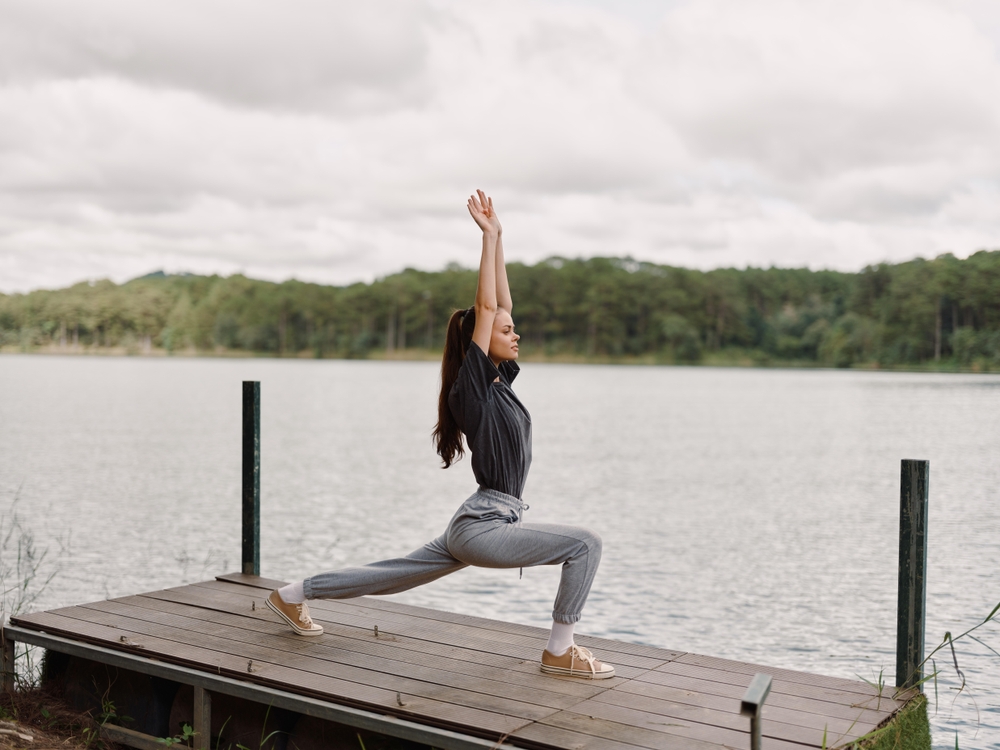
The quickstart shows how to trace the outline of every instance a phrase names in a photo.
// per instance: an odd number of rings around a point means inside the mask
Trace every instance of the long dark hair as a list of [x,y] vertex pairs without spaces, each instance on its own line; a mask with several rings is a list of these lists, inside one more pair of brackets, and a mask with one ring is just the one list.
[[457,310],[452,314],[448,324],[441,373],[441,388],[438,407],[438,421],[432,434],[436,445],[436,449],[443,461],[443,468],[447,468],[464,455],[462,432],[449,407],[448,399],[473,336],[476,316],[474,306],[464,310]]

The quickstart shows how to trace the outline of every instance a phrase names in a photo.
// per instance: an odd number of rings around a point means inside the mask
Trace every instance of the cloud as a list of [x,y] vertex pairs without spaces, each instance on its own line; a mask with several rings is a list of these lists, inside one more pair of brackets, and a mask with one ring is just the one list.
[[476,186],[490,189],[503,213],[508,258],[532,262],[554,255],[624,255],[664,263],[702,267],[780,264],[857,269],[868,263],[998,246],[1000,175],[1000,6],[975,0],[819,0],[809,3],[775,0],[611,4],[601,0],[485,5],[430,0],[349,4],[302,0],[280,5],[230,0],[138,4],[115,0],[2,0],[5,23],[0,29],[0,291],[22,290],[103,276],[121,280],[158,268],[348,283],[412,266],[434,270],[453,260],[474,267],[478,244],[463,201]]
[[[806,4],[790,1],[732,3],[703,0],[678,10],[647,43],[635,64],[637,75],[631,79],[636,96],[646,96],[694,153],[703,158],[741,163],[773,182],[773,190],[808,201],[817,199],[829,212],[831,184],[850,172],[852,190],[870,174],[871,190],[909,188],[908,179],[934,161],[968,162],[981,154],[982,145],[1000,137],[1000,74],[995,47],[968,18],[937,3],[888,0],[879,4],[821,1]],[[904,202],[921,214],[934,207],[926,203],[889,199],[883,203],[891,216]],[[996,152],[989,154],[988,170],[996,174]],[[892,172],[904,179],[885,182]],[[939,193],[937,204],[946,200],[947,192]],[[865,216],[873,216],[871,203]]]
[[8,0],[4,5],[4,23],[0,30],[0,64],[8,81],[118,77],[140,85],[191,90],[235,104],[251,107],[313,108],[343,113],[376,111],[426,99],[428,82],[423,74],[427,53],[426,38],[418,31],[433,15],[428,6],[418,0],[368,0],[358,3],[294,0],[280,4],[234,0],[176,0],[172,2],[136,3],[125,0],[93,0],[83,4],[69,0]]

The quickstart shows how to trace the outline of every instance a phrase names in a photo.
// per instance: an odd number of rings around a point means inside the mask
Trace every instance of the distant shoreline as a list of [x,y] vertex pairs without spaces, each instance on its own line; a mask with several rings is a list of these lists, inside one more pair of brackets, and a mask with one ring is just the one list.
[[[968,374],[1000,374],[1000,370],[984,367],[978,362],[967,368],[950,361],[931,363],[886,366],[876,362],[854,363],[847,367],[835,367],[810,360],[781,360],[768,357],[760,352],[740,350],[724,350],[707,354],[699,362],[678,362],[654,354],[625,356],[568,354],[548,354],[540,352],[524,352],[518,361],[535,364],[563,364],[635,366],[710,367],[764,369],[830,370]],[[189,348],[170,351],[155,346],[144,350],[125,347],[62,346],[56,344],[31,348],[28,352],[16,346],[0,346],[0,356],[59,356],[80,357],[171,358],[194,359],[204,358],[227,359],[316,360],[406,362],[440,362],[440,352],[419,348],[391,351],[370,351],[366,356],[350,357],[325,355],[318,358],[312,350],[281,354],[218,347],[212,350]]]
[[[946,254],[932,260],[873,266],[855,274],[789,269],[724,269],[708,272],[643,263],[628,258],[548,259],[532,266],[507,264],[512,286],[519,290],[516,316],[524,361],[661,365],[680,364],[751,367],[888,369],[896,371],[1000,372],[1000,252],[981,251],[961,260]],[[443,345],[449,319],[475,296],[476,271],[450,266],[441,272],[406,271],[366,284],[337,287],[291,281],[279,284],[234,275],[229,277],[154,274],[117,285],[107,280],[77,284],[67,289],[0,296],[0,351],[144,355],[314,357],[318,358],[436,360]]]

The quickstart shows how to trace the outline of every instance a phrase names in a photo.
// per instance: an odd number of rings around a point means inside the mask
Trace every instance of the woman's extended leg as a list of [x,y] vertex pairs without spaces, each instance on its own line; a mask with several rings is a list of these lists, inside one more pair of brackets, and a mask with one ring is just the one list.
[[468,566],[465,562],[460,561],[451,555],[442,536],[425,545],[404,557],[377,562],[362,566],[347,568],[320,574],[307,579],[303,583],[306,599],[326,598],[331,599],[352,598],[367,595],[385,595],[401,592],[430,582]]
[[272,593],[265,603],[300,635],[321,635],[322,627],[312,622],[305,599],[327,598],[331,599],[352,598],[367,595],[382,595],[396,593],[430,582],[467,566],[449,553],[442,536],[404,557],[323,573],[290,585]]

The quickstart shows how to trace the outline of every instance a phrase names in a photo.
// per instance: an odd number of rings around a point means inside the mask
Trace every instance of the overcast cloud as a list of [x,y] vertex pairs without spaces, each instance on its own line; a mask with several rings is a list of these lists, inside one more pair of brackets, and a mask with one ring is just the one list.
[[24,291],[104,277],[120,281],[158,269],[341,283],[374,278],[410,266],[436,271],[450,261],[475,266],[480,245],[463,203],[476,186],[492,192],[504,223],[507,257],[532,263],[549,256],[629,255],[649,261],[697,267],[772,265],[856,270],[867,264],[1000,247],[1000,3],[981,0],[697,0],[683,3],[624,0],[476,3],[400,0],[259,2],[255,0],[0,0],[0,292]]

